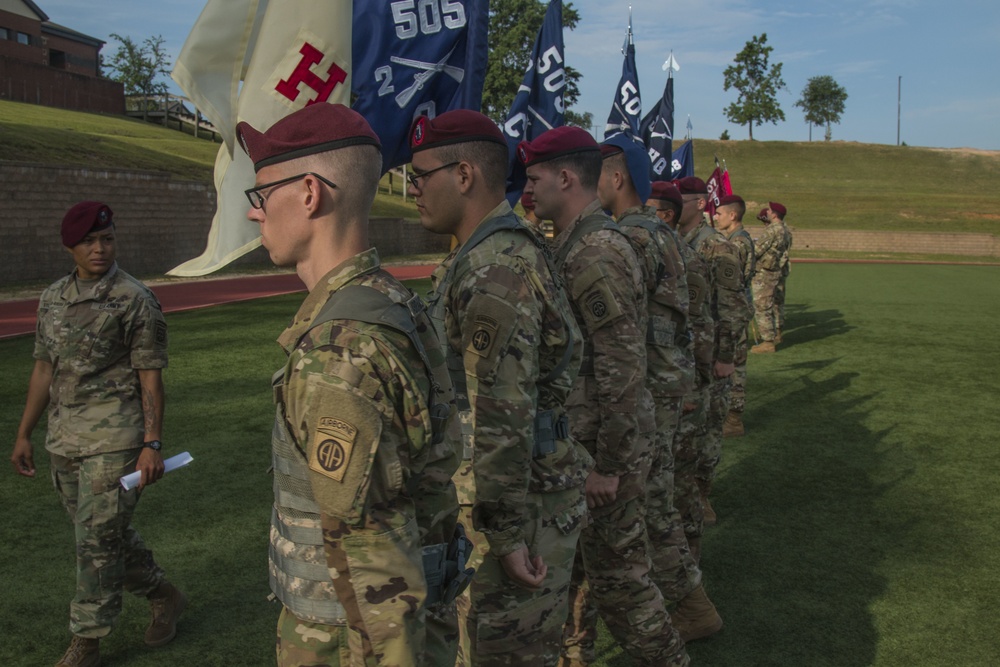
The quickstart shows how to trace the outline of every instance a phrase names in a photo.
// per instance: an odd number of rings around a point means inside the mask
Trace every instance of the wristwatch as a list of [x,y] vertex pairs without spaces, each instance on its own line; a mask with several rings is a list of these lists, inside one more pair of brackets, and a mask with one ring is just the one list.
[[162,444],[160,440],[151,440],[153,441],[144,442],[143,447],[152,449],[157,452],[161,450]]

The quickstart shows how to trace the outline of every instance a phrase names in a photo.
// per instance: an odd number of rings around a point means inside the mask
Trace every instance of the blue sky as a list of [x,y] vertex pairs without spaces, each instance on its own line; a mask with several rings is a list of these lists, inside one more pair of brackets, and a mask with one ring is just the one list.
[[[682,137],[690,114],[694,137],[717,138],[726,129],[733,139],[747,139],[747,128],[728,123],[722,110],[737,98],[735,91],[723,92],[723,71],[751,37],[766,32],[772,48],[771,62],[782,62],[786,88],[777,96],[787,120],[753,129],[757,140],[807,141],[809,134],[800,109],[794,106],[810,77],[830,74],[849,94],[841,124],[833,126],[833,139],[895,145],[897,134],[897,83],[902,75],[901,139],[909,145],[1000,150],[1000,5],[993,0],[953,0],[944,3],[925,0],[682,0],[574,0],[582,18],[576,30],[565,32],[567,62],[583,74],[577,111],[591,111],[597,124],[605,122],[622,66],[621,48],[631,6],[644,113],[658,101],[667,77],[661,66],[672,48],[682,70],[675,75],[676,135]],[[204,4],[203,0],[138,1],[129,0],[35,0],[52,21],[108,41],[106,56],[117,47],[109,33],[119,33],[139,40],[158,34],[163,36],[172,59],[176,57]],[[824,130],[813,128],[813,140],[822,140]]]

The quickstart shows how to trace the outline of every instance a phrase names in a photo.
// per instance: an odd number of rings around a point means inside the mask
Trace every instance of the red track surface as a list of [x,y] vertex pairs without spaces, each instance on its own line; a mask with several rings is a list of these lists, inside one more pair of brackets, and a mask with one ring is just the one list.
[[[301,291],[306,289],[296,274],[278,274],[222,279],[185,281],[151,286],[165,312],[176,312]],[[0,339],[34,333],[38,299],[30,299],[0,303]],[[435,265],[408,265],[388,267],[389,272],[402,280],[409,280],[429,277]]]

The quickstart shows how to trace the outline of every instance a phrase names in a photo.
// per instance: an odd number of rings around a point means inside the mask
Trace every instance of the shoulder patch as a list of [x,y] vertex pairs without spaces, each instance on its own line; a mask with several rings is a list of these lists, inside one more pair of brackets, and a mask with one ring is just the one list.
[[342,482],[347,469],[358,433],[358,429],[344,420],[333,417],[321,417],[313,435],[313,443],[309,450],[309,468],[314,471],[338,482]]
[[716,281],[721,286],[730,289],[743,289],[742,271],[737,261],[733,258],[727,255],[722,255],[717,258],[715,263],[716,267]]

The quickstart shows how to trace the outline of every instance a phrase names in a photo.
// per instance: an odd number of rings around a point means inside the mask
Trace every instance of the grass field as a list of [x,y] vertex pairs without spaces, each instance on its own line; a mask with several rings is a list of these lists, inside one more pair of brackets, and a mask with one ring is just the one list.
[[[713,155],[727,162],[735,192],[745,198],[750,206],[749,222],[760,206],[777,199],[789,208],[789,223],[800,229],[847,229],[1000,233],[1000,199],[994,185],[1000,177],[1000,151],[949,150],[842,142],[761,142],[694,139],[696,173],[706,179],[713,168]],[[122,116],[82,113],[0,100],[0,142],[3,160],[167,171],[182,179],[210,181],[218,145],[174,130]],[[387,217],[417,217],[413,204],[389,195],[385,179],[373,215]]]
[[[727,441],[713,501],[721,519],[704,540],[705,585],[727,623],[720,636],[690,645],[694,665],[864,667],[986,666],[1000,664],[995,616],[1000,588],[1000,493],[996,435],[1000,430],[1000,360],[991,341],[1000,326],[1000,268],[947,266],[797,265],[790,278],[786,341],[777,354],[751,357],[745,438]],[[301,294],[170,315],[172,361],[166,375],[168,398],[165,440],[169,452],[191,451],[195,462],[148,490],[135,522],[173,580],[191,595],[175,643],[154,651],[140,642],[147,615],[144,601],[127,599],[122,623],[102,646],[106,665],[271,665],[276,606],[267,601],[266,534],[271,496],[268,447],[272,412],[268,379],[282,358],[274,341],[301,299]],[[48,464],[40,444],[36,449],[39,479],[18,479],[9,468],[1,488],[0,578],[6,587],[0,618],[0,665],[31,666],[54,663],[67,642],[66,607],[73,590],[72,532],[47,478]],[[0,431],[11,441],[21,412],[30,364],[31,339],[0,342]],[[600,666],[625,667],[630,663],[603,638]]]

